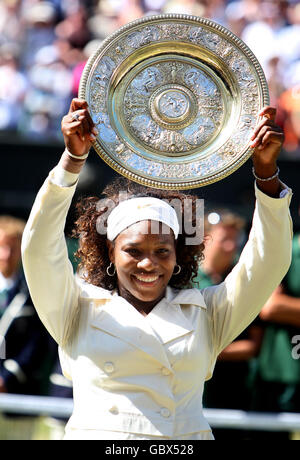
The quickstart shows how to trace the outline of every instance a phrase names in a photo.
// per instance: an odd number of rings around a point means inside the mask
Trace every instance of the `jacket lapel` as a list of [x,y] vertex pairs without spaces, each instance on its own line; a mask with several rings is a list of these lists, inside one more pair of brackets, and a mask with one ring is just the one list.
[[[130,304],[124,299],[116,294],[111,293],[102,289],[93,287],[94,304],[92,314],[91,325],[112,335],[128,343],[150,355],[166,367],[172,371],[163,345],[193,331],[193,326],[184,315],[180,306],[181,303],[187,304],[191,304],[195,303],[205,307],[203,298],[198,290],[193,290],[179,291],[179,295],[171,288],[167,287],[166,297],[163,298],[146,317],[142,315]],[[191,292],[196,291],[198,296]]]
[[146,318],[149,322],[163,344],[165,344],[189,333],[194,331],[194,325],[187,319],[182,310],[182,305],[197,305],[206,308],[204,300],[199,290],[195,289],[190,289],[177,291],[167,286],[167,290],[165,298],[161,300]]
[[95,307],[93,313],[93,317],[91,322],[92,326],[104,331],[128,343],[150,355],[165,366],[171,370],[170,365],[161,342],[158,339],[153,330],[147,321],[147,318],[142,316],[137,310],[124,299],[118,296],[114,296],[109,300],[95,300]]

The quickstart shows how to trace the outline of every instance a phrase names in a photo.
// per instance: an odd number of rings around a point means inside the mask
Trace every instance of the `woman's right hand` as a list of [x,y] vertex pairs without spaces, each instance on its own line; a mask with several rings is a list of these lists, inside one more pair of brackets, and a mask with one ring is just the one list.
[[61,127],[64,139],[65,145],[69,152],[79,157],[89,152],[93,142],[96,140],[96,135],[98,134],[88,109],[88,105],[86,101],[82,99],[74,98],[71,103],[69,112],[62,120]]

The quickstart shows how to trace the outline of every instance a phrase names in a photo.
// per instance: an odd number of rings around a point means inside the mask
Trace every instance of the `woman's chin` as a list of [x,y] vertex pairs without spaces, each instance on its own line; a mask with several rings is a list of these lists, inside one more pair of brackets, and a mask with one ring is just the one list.
[[133,290],[132,292],[131,290],[131,295],[138,300],[145,303],[150,302],[154,302],[162,297],[164,292],[152,293],[147,293],[135,290]]
[[133,276],[131,279],[132,293],[134,292],[134,296],[145,302],[153,301],[157,298],[161,297],[165,289],[165,287],[162,281],[164,277],[160,276],[155,280],[151,281],[144,281],[137,278]]

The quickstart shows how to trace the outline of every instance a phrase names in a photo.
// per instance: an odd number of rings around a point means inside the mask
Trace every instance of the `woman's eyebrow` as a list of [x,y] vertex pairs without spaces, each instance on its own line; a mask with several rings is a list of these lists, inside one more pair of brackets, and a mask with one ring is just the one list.
[[[139,246],[143,244],[143,242],[126,242],[126,240],[123,244],[123,246],[126,246],[135,247]],[[163,245],[165,245],[172,246],[172,242],[167,241],[163,239],[164,240],[160,240],[156,243],[156,246]]]

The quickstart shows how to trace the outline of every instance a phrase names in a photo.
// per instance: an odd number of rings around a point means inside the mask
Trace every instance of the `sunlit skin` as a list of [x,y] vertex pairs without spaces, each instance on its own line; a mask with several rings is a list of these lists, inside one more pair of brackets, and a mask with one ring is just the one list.
[[109,254],[111,260],[115,266],[117,274],[119,295],[123,297],[137,309],[142,315],[147,315],[161,299],[165,294],[166,288],[173,273],[176,262],[176,251],[174,233],[165,225],[160,223],[158,235],[151,232],[151,221],[145,220],[132,225],[120,233],[112,244],[109,240],[108,242]]
[[0,272],[5,278],[9,278],[14,276],[17,271],[18,271],[21,259],[21,242],[19,237],[6,234],[4,230],[0,229]]

